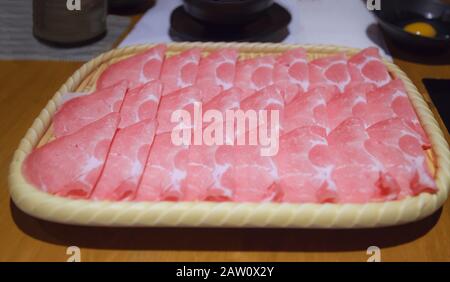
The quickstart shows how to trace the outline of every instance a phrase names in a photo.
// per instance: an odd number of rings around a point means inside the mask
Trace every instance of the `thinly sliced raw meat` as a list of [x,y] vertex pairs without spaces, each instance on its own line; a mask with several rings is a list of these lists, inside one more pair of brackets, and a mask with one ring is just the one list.
[[282,127],[282,131],[286,133],[294,129],[307,126],[319,126],[329,131],[329,125],[327,111],[327,101],[333,97],[336,89],[332,86],[315,87],[307,93],[299,96],[290,103],[286,105],[282,118],[283,118],[281,126]]
[[181,182],[181,186],[183,191],[183,200],[192,201],[197,201],[206,200],[209,188],[212,187],[217,180],[214,176],[215,160],[215,152],[217,148],[216,146],[200,145],[194,145],[189,147],[189,151],[187,153],[186,176]]
[[158,45],[142,53],[120,61],[110,66],[102,73],[97,81],[97,89],[105,88],[113,85],[123,80],[128,80],[130,88],[134,88],[159,78],[160,77],[161,69],[164,59],[166,49],[166,45]]
[[406,91],[401,80],[395,80],[390,83],[367,94],[368,112],[365,120],[369,126],[384,120],[396,117],[400,117],[411,122],[418,123],[418,119],[406,93]]
[[384,64],[380,55],[378,48],[373,47],[365,49],[359,53],[350,58],[348,63],[351,76],[353,82],[363,82],[372,84],[378,87],[384,86],[392,80],[389,74],[388,70]]
[[278,83],[273,84],[282,89],[284,102],[286,104],[290,103],[292,101],[299,96],[304,94],[303,89],[302,91],[301,86],[288,82],[276,82]]
[[310,88],[318,86],[327,85],[333,85],[339,88],[340,92],[344,92],[346,86],[351,83],[351,78],[348,67],[347,60],[344,54],[332,56],[317,59],[309,63]]
[[143,120],[150,119],[155,119],[157,112],[161,96],[162,88],[162,84],[158,81],[154,81],[148,83],[141,87],[131,90],[127,93],[120,111],[121,116],[121,120],[119,128],[124,128],[132,125]]
[[173,56],[166,59],[163,65],[160,79],[164,86],[163,92],[163,96],[171,93],[182,88],[194,85],[197,76],[198,68],[201,56],[201,50],[197,48],[194,48]]
[[127,82],[123,81],[118,84],[104,89],[99,90],[89,95],[78,97],[66,102],[56,113],[53,118],[53,132],[56,137],[64,136],[75,132],[87,125],[98,120],[107,115],[113,112],[117,112],[120,110],[127,88]]
[[196,201],[200,200],[219,201],[232,200],[234,193],[232,187],[227,187],[221,183],[223,175],[229,166],[217,163],[216,158],[216,153],[219,146],[201,145],[194,145],[189,147],[188,158],[186,169],[186,178],[182,180],[182,186],[185,190],[183,199],[187,201]]
[[[280,116],[284,107],[283,89],[276,85],[271,85],[240,101],[239,100],[242,94],[241,90],[235,87],[217,96],[203,107],[204,114],[211,110],[216,110],[222,114],[222,119],[219,121],[215,121],[215,123],[224,123],[221,125],[223,135],[226,139],[227,144],[236,142],[236,137],[241,136],[247,138],[244,134],[248,134],[249,131],[255,130],[259,127],[266,126],[270,135],[272,128],[268,128],[269,124],[279,128],[280,123],[272,120],[273,115],[272,111],[277,111]],[[227,129],[227,125],[232,124],[233,133],[230,133]],[[212,122],[204,122],[203,127],[209,127]],[[227,111],[231,110],[231,116]],[[267,113],[262,113],[263,109]],[[256,132],[255,136],[259,137]]]
[[371,142],[367,146],[372,154],[376,156],[385,163],[388,168],[393,172],[401,187],[408,187],[413,195],[423,192],[435,192],[437,189],[435,183],[427,166],[426,156],[421,145],[421,137],[409,123],[400,118],[395,118],[379,122],[366,130],[371,138]]
[[[221,49],[201,59],[201,49],[192,49],[164,60],[166,46],[160,45],[153,49],[110,66],[98,79],[98,92],[84,95],[70,94],[54,117],[54,131],[57,139],[32,152],[24,162],[23,172],[30,183],[49,193],[76,198],[90,198],[94,200],[183,201],[285,202],[294,203],[362,203],[398,200],[424,192],[435,193],[437,189],[425,150],[431,147],[401,80],[392,80],[377,50],[369,47],[347,61],[344,54],[318,59],[308,63],[305,50],[299,48],[288,51],[277,57],[269,56],[237,61],[237,50]],[[172,123],[173,114],[179,110],[185,110],[182,116]],[[272,110],[278,111],[280,123],[274,123]],[[188,133],[189,142],[179,145],[182,135]],[[237,124],[240,117],[245,119],[245,130]],[[254,114],[255,120],[249,122],[249,114]],[[173,132],[174,128],[187,130]]]
[[28,181],[40,189],[49,193],[76,198],[85,198],[89,196],[94,186],[100,175],[106,159],[110,145],[117,128],[120,118],[118,113],[112,113],[97,121],[92,123],[72,134],[57,139],[33,151],[24,162],[23,171]]
[[220,184],[227,190],[234,191],[233,197],[233,201],[242,202],[256,202],[275,201],[279,200],[280,192],[278,187],[275,183],[278,178],[278,173],[276,165],[270,157],[264,157],[260,155],[260,147],[247,145],[239,146],[231,146],[225,145],[218,148],[216,154],[216,161],[220,168],[221,178]]
[[[235,111],[240,109],[240,104],[242,92],[239,88],[233,87],[218,95],[211,100],[203,106],[203,112],[204,118],[202,127],[207,127],[213,124],[222,123],[227,124],[227,122],[235,124],[235,118],[227,115],[227,111],[231,111],[234,113]],[[206,120],[207,114],[211,111],[219,111],[222,115],[222,120],[212,120],[210,121]],[[230,139],[234,138],[234,132]],[[225,128],[224,133],[225,135]]]
[[185,110],[189,112],[191,119],[190,124],[184,124],[182,128],[193,128],[194,124],[193,122],[194,116],[194,103],[201,103],[201,91],[195,87],[186,87],[170,94],[162,97],[160,103],[159,108],[157,114],[157,119],[158,123],[157,134],[169,132],[179,124],[171,122],[171,117],[173,113],[177,110]]
[[137,189],[146,164],[149,152],[155,135],[156,125],[155,120],[145,120],[130,126],[119,130],[114,139],[102,173],[98,182],[92,194],[91,198],[97,200],[114,200],[116,201],[133,199]]
[[370,126],[381,121],[394,118],[399,117],[413,124],[415,129],[421,136],[421,140],[423,148],[430,148],[430,142],[422,127],[408,96],[403,84],[402,80],[395,80],[381,88],[379,88],[367,94],[367,110],[364,119],[369,127]]
[[364,203],[372,201],[395,200],[399,195],[399,184],[394,180],[394,176],[387,171],[383,164],[367,151],[365,147],[365,143],[369,138],[362,120],[355,118],[350,118],[343,122],[327,136],[328,146],[318,145],[313,148],[310,153],[310,158],[315,165],[322,168],[323,175],[329,175],[329,182],[335,184],[337,195],[337,201],[344,203]]
[[205,112],[209,110],[216,110],[224,114],[225,114],[227,110],[236,110],[240,108],[241,98],[242,94],[242,90],[236,87],[233,87],[224,91],[218,95],[208,102],[204,103],[203,110]]
[[[259,130],[264,126],[269,133],[269,130],[280,130],[283,111],[285,106],[284,101],[284,89],[283,89],[277,85],[271,85],[261,90],[241,101],[241,108],[247,115],[250,111],[254,111],[254,115],[249,115],[248,125],[245,125],[245,132],[244,130],[244,126],[237,123],[236,136],[239,136],[257,128]],[[279,120],[272,120],[274,117],[275,111],[278,112]],[[261,111],[266,111],[266,115],[261,116],[261,114],[265,114]],[[265,120],[261,118],[264,116]]]
[[267,56],[263,57],[258,57],[256,58],[238,61],[236,69],[236,74],[234,84],[237,87],[241,88],[243,91],[243,99],[253,94],[253,93],[273,84],[274,82],[274,76],[273,74],[276,61],[275,57],[271,56]]
[[241,101],[241,109],[245,111],[250,110],[258,111],[261,110],[279,110],[279,111],[283,110],[285,106],[284,99],[284,89],[277,85],[272,85],[267,87],[266,87],[252,95],[246,98]]
[[347,88],[345,92],[341,95],[337,95],[330,100],[327,105],[327,112],[328,116],[329,126],[331,130],[337,127],[341,123],[345,120],[352,117],[358,117],[363,118],[366,114],[367,107],[366,94],[375,89],[373,85],[366,83],[360,83]]
[[188,157],[188,146],[177,146],[173,144],[170,133],[158,135],[155,137],[139,188],[135,199],[138,201],[152,201],[167,200],[174,201],[183,199],[184,195],[184,189],[182,189],[182,182],[186,177],[187,174],[186,169]]
[[306,203],[331,202],[335,201],[336,195],[335,187],[330,183],[327,175],[322,173],[320,169],[316,168],[309,158],[309,152],[314,146],[327,144],[326,138],[323,135],[324,129],[316,127],[302,127],[294,130],[282,136],[280,140],[280,151],[274,158],[276,164],[278,168],[279,179],[278,182],[282,192],[282,201],[293,203]]
[[233,49],[220,49],[220,50],[213,52],[200,60],[195,86],[202,90],[203,96],[203,101],[207,102],[217,95],[223,90],[227,90],[233,87],[234,81],[236,64],[238,56],[237,50]]
[[309,70],[307,57],[306,50],[302,48],[297,48],[292,50],[287,51],[277,58],[276,65],[274,71],[274,81],[277,83],[290,83],[298,85],[301,87],[302,92],[307,92],[309,89]]

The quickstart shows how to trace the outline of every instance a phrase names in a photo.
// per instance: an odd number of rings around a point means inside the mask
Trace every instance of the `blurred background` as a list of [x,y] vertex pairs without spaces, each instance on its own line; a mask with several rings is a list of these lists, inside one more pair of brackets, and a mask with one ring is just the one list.
[[279,42],[301,44],[323,44],[340,45],[361,48],[372,46],[379,47],[386,56],[391,57],[392,48],[387,48],[388,44],[393,43],[407,53],[419,50],[419,56],[428,53],[435,56],[438,49],[440,58],[450,47],[450,0],[246,0],[79,0],[3,0],[0,4],[0,59],[34,59],[86,61],[112,48],[144,43],[182,41],[235,41],[258,42]]

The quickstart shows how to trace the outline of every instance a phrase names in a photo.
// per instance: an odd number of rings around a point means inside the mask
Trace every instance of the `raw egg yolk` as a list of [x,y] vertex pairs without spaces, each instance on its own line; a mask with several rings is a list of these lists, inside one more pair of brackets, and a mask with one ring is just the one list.
[[417,23],[412,23],[405,26],[404,30],[410,33],[415,34],[421,36],[432,38],[436,37],[437,33],[436,29],[431,25],[427,23],[423,22],[415,22]]

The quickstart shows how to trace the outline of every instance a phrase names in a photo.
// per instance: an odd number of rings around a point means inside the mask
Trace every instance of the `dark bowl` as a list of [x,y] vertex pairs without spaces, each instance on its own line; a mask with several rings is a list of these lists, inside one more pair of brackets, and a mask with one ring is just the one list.
[[212,24],[219,25],[234,25],[245,24],[251,22],[267,9],[272,6],[274,0],[184,0],[184,8],[188,14],[198,20]]
[[[381,0],[381,10],[375,11],[374,12],[382,29],[389,38],[395,43],[405,48],[412,49],[430,51],[435,51],[440,50],[444,51],[450,49],[450,5],[437,0]],[[432,25],[438,32],[438,36],[434,38],[430,38],[417,35],[404,31],[404,26],[413,22],[426,22]]]

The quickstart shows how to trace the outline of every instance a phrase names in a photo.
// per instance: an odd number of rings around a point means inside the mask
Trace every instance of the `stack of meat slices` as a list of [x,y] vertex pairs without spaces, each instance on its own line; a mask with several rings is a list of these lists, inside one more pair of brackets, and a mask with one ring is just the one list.
[[[435,193],[437,188],[428,167],[425,151],[430,145],[401,81],[392,79],[375,48],[369,48],[350,58],[342,54],[308,61],[306,51],[300,48],[288,51],[281,55],[239,60],[237,49],[223,49],[204,55],[201,49],[192,49],[167,58],[165,45],[159,45],[147,51],[114,64],[107,68],[98,79],[96,92],[69,100],[61,105],[53,120],[54,140],[32,152],[24,162],[23,171],[29,182],[46,192],[66,197],[116,201],[211,201],[321,203],[360,203],[396,200],[424,192]],[[216,111],[277,109],[281,116],[279,148],[275,156],[261,156],[260,145],[250,144],[235,146],[228,144],[190,144],[176,145],[172,142],[171,131],[176,125],[170,121],[172,113],[180,108],[192,113],[196,103],[202,103],[203,109]],[[195,124],[184,124],[188,129]]]

